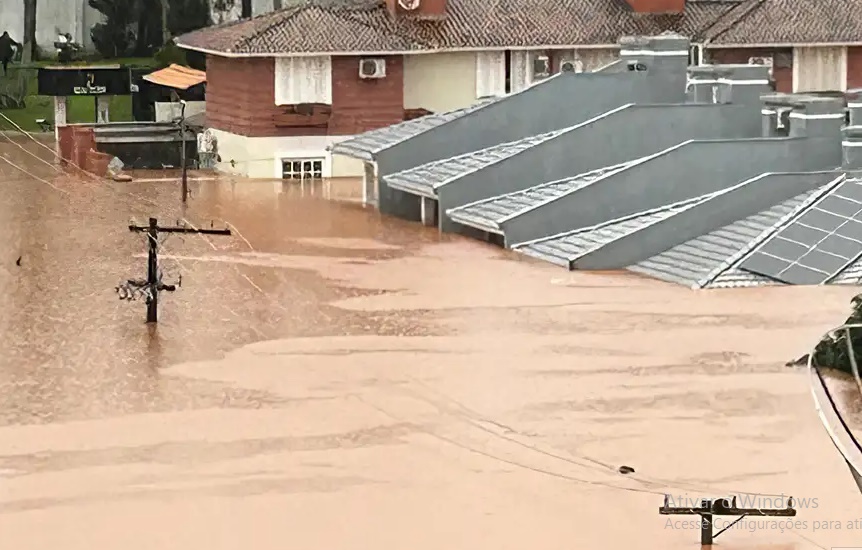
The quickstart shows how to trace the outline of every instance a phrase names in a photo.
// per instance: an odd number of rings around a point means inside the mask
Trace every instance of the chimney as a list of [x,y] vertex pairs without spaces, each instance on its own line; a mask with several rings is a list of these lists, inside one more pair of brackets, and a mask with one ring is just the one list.
[[840,136],[845,117],[843,100],[839,101],[831,98],[826,98],[796,94],[797,99],[797,105],[789,114],[789,137],[829,137]]
[[625,0],[634,12],[645,14],[680,14],[684,13],[686,0]]
[[447,4],[448,0],[385,0],[388,13],[392,17],[405,18],[421,20],[437,20],[444,19],[447,14]]
[[843,168],[847,170],[851,170],[855,171],[862,170],[862,127],[858,126],[850,126],[844,128],[842,145],[843,149]]

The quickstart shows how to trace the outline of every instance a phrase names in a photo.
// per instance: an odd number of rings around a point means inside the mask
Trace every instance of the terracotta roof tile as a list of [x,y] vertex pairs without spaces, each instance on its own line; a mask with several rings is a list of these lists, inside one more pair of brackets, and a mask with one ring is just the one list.
[[167,67],[153,72],[143,77],[143,79],[156,84],[177,89],[186,90],[189,88],[206,82],[206,74],[205,72],[174,64],[172,64]]
[[449,48],[475,48],[598,45],[614,45],[624,35],[656,35],[667,30],[696,37],[715,20],[733,10],[744,0],[690,0],[684,15],[635,15],[623,0],[492,0],[449,0],[448,16],[440,21],[419,21],[389,18],[382,0],[305,0],[302,4],[244,21],[207,28],[184,35],[177,40],[182,46],[234,54],[252,54],[414,51]]
[[862,0],[748,0],[745,14],[721,28],[716,28],[709,31],[707,36],[716,44],[783,44],[826,43],[862,43]]

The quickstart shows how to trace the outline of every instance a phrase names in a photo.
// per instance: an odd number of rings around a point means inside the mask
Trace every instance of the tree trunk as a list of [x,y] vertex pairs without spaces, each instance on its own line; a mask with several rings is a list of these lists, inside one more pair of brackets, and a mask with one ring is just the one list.
[[161,15],[162,37],[162,44],[167,45],[171,38],[168,24],[169,4],[169,0],[161,0]]
[[23,46],[22,63],[30,63],[36,59],[36,20],[37,0],[24,0],[24,23]]

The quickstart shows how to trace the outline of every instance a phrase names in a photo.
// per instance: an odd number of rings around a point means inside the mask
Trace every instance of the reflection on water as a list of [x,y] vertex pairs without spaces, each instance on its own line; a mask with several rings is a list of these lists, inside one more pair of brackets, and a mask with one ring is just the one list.
[[[0,228],[0,308],[0,532],[9,546],[21,550],[117,548],[136,550],[201,548],[226,550],[249,544],[260,550],[285,548],[451,550],[690,549],[700,537],[696,529],[671,527],[657,514],[664,492],[712,498],[742,491],[818,498],[819,507],[800,510],[796,526],[732,529],[717,541],[729,550],[802,550],[859,543],[861,529],[837,529],[829,522],[859,519],[858,491],[815,414],[806,375],[781,366],[843,317],[852,288],[802,287],[698,292],[620,273],[569,273],[472,240],[438,236],[437,230],[381,216],[357,203],[358,182],[307,184],[220,178],[194,181],[187,211],[179,206],[179,185],[161,173],[143,173],[131,184],[96,182],[70,174],[62,175],[8,143],[0,153],[32,173],[26,176],[0,159]],[[167,281],[183,280],[177,292],[162,294],[159,326],[146,326],[144,304],[120,301],[113,289],[121,280],[145,276],[146,238],[127,229],[131,217],[141,225],[152,215],[165,225],[185,219],[196,225],[234,228],[234,237],[166,236],[161,253]],[[622,463],[636,468],[631,476],[617,473]],[[49,153],[22,140],[29,152]]]
[[[329,301],[374,292],[349,288],[290,263],[289,256],[335,256],[369,261],[403,256],[406,246],[438,239],[433,231],[420,232],[410,225],[374,215],[357,203],[327,201],[355,196],[356,182],[252,182],[223,178],[189,183],[193,195],[185,212],[180,208],[177,180],[165,181],[165,173],[135,174],[146,183],[106,183],[60,174],[8,143],[0,151],[22,167],[72,193],[67,197],[0,161],[4,193],[0,203],[0,221],[5,233],[0,245],[0,307],[3,311],[0,380],[0,424],[65,420],[109,414],[215,406],[224,400],[219,387],[160,379],[158,369],[177,362],[211,358],[245,343],[278,337],[368,334],[422,334],[421,315],[390,315],[384,322],[375,315],[341,311],[327,305]],[[238,233],[237,237],[166,235],[161,252],[166,281],[182,279],[182,286],[175,294],[163,293],[158,328],[144,326],[145,305],[120,301],[113,289],[121,280],[146,276],[146,236],[128,231],[130,218],[143,225],[151,215],[167,226],[185,218],[195,225],[224,227],[227,221]],[[368,243],[369,249],[319,246],[312,240],[346,237]],[[236,406],[273,396],[240,394],[230,401]],[[27,150],[48,159],[51,153],[28,143]],[[255,250],[269,258],[262,268]],[[382,251],[375,241],[392,245]],[[196,260],[216,256],[219,262]]]

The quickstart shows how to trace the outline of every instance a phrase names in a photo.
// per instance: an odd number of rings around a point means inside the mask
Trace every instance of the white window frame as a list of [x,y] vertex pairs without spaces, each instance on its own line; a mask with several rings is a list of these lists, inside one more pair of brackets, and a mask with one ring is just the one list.
[[491,97],[496,97],[505,95],[506,81],[505,50],[493,50],[491,51],[480,51],[476,53],[476,98]]
[[291,105],[315,103],[332,104],[332,65],[330,56],[307,56],[305,57],[278,57],[274,59],[274,93],[276,105]]
[[[293,151],[289,152],[283,152],[276,154],[274,164],[275,178],[281,180],[288,182],[293,181],[300,182],[304,181],[323,180],[331,178],[331,156],[324,153],[317,153],[309,151]],[[321,174],[320,178],[309,177],[307,178],[288,178],[284,177],[283,162],[292,162],[321,161]]]

